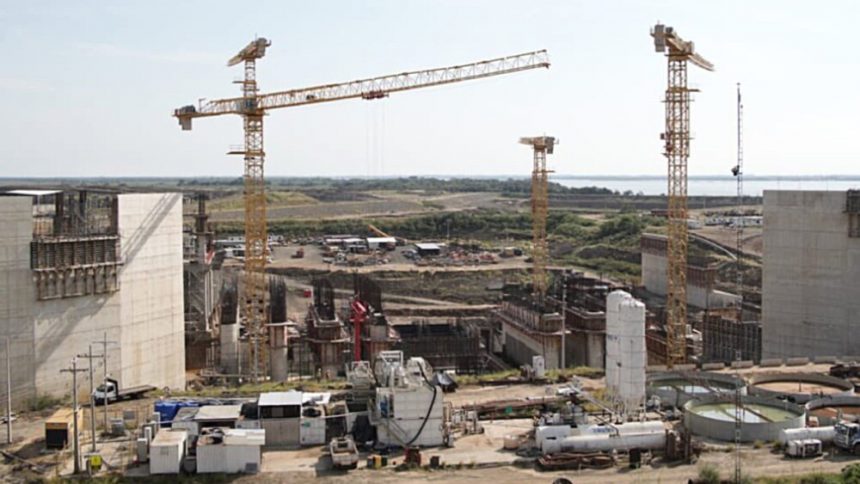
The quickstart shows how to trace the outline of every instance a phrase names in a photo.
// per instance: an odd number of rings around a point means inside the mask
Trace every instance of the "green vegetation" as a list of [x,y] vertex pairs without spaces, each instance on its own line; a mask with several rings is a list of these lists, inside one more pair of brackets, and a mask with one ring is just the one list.
[[604,370],[586,366],[579,366],[579,367],[559,369],[551,369],[546,372],[547,378],[554,381],[563,380],[568,380],[574,377],[580,377],[594,379],[604,377]]
[[712,464],[704,464],[699,468],[698,477],[698,482],[702,484],[720,484],[721,480],[720,473],[716,466]]
[[[527,178],[501,180],[492,178],[453,178],[449,179],[413,176],[396,178],[355,178],[343,179],[316,177],[300,178],[268,177],[265,184],[270,187],[288,187],[295,190],[314,190],[327,189],[339,191],[376,191],[385,190],[435,192],[496,192],[506,194],[528,196],[531,191],[531,180]],[[223,178],[206,178],[202,179],[180,179],[177,185],[187,187],[231,187],[242,186],[243,182],[242,178],[229,179]],[[549,182],[549,194],[595,194],[612,195],[617,193],[605,188],[593,187],[571,188],[555,182]]]
[[[273,208],[297,205],[305,205],[319,203],[316,199],[303,192],[270,190],[266,192],[266,201],[268,207]],[[243,210],[244,205],[244,201],[241,193],[235,193],[221,198],[216,198],[208,203],[208,209],[212,211]]]
[[[228,387],[219,387],[209,386],[199,390],[189,390],[178,392],[171,392],[170,396],[197,397],[207,397],[211,398],[233,396],[255,396],[261,393],[295,390],[313,392],[342,390],[346,388],[346,380],[322,380],[310,380],[283,382],[268,382],[253,384],[247,383],[237,387],[232,386]],[[154,395],[161,396],[164,394],[155,394]]]
[[29,401],[27,407],[29,411],[37,412],[62,405],[64,403],[64,399],[50,396],[48,395],[38,395]]

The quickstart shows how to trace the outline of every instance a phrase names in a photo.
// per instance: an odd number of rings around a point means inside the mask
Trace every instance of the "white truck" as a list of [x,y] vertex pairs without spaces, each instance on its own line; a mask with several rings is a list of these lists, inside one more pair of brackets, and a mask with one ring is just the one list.
[[860,424],[856,423],[840,422],[833,427],[836,433],[834,437],[834,444],[843,451],[851,452],[860,457]]
[[120,400],[127,400],[139,398],[150,391],[155,390],[155,387],[150,385],[142,385],[121,389],[118,381],[112,378],[107,378],[105,383],[96,388],[93,392],[93,399],[98,406],[106,402],[109,403]]

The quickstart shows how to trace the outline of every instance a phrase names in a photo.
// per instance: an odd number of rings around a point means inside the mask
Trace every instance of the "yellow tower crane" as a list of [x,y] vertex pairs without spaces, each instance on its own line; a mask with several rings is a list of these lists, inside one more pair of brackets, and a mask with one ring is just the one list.
[[228,67],[244,62],[244,79],[238,82],[242,87],[242,96],[201,102],[197,105],[187,105],[175,110],[174,114],[183,130],[190,130],[194,118],[232,114],[242,116],[244,128],[244,148],[229,152],[244,156],[245,254],[242,306],[246,331],[252,344],[252,373],[254,380],[266,372],[265,339],[265,322],[268,293],[265,272],[267,253],[267,227],[264,176],[263,117],[269,110],[350,99],[382,99],[392,93],[502,75],[550,66],[546,50],[536,51],[461,65],[408,72],[335,84],[329,84],[262,94],[258,90],[255,65],[257,60],[263,57],[271,43],[263,38],[257,38],[228,61]]
[[555,145],[557,141],[554,137],[541,136],[537,137],[521,137],[519,143],[533,147],[533,167],[531,189],[531,198],[533,237],[533,292],[538,301],[542,301],[546,293],[547,283],[546,269],[548,258],[548,251],[546,225],[548,210],[548,174],[552,172],[546,169],[546,154],[553,154]]
[[686,361],[687,287],[688,212],[687,207],[687,171],[690,143],[690,109],[691,93],[699,90],[688,88],[687,65],[690,61],[696,66],[708,71],[714,71],[714,65],[696,53],[693,42],[683,40],[672,28],[657,23],[651,32],[656,52],[665,54],[668,61],[668,83],[665,95],[665,131],[660,135],[664,143],[664,155],[668,161],[668,206],[666,334],[667,364],[669,368]]

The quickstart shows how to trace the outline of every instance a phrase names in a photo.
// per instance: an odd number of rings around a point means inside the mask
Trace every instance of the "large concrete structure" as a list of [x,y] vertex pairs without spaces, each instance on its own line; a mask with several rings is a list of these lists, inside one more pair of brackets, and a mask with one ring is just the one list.
[[857,231],[860,214],[857,192],[815,191],[764,191],[764,251],[762,301],[762,358],[857,355],[860,351],[860,235]]
[[519,365],[531,364],[533,356],[543,356],[546,364],[546,369],[556,369],[560,367],[561,353],[561,342],[563,321],[560,314],[529,304],[528,300],[518,300],[514,297],[502,302],[498,309],[493,311],[493,318],[500,327],[503,336],[504,354],[511,361]]
[[[9,336],[11,356],[14,366],[12,373],[13,405],[20,407],[38,396],[68,396],[71,387],[70,378],[60,372],[76,354],[85,353],[90,344],[105,337],[114,343],[108,345],[108,372],[124,386],[150,384],[159,387],[184,388],[184,343],[182,265],[182,198],[180,194],[128,194],[95,196],[91,194],[53,192],[45,195],[55,198],[53,206],[39,203],[34,196],[0,196],[0,337]],[[5,372],[0,372],[0,387],[5,387]],[[94,351],[101,354],[101,348],[95,345]]]
[[[692,306],[703,308],[719,308],[736,306],[740,300],[737,295],[714,289],[714,281],[716,274],[716,269],[706,266],[705,262],[689,256],[687,274],[687,303]],[[643,234],[641,238],[641,280],[647,291],[660,296],[666,296],[667,290],[667,240],[665,236],[653,234]]]

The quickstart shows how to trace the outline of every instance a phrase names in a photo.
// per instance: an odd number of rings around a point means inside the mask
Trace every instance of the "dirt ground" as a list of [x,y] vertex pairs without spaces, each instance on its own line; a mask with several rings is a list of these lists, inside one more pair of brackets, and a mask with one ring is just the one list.
[[[271,208],[267,212],[267,218],[272,221],[286,219],[337,219],[363,217],[415,215],[440,211],[458,211],[493,207],[503,209],[510,209],[509,200],[501,199],[499,194],[486,192],[445,194],[434,196],[427,196],[416,193],[382,192],[373,192],[374,200],[327,202]],[[212,212],[212,220],[218,222],[242,220],[245,212],[241,209],[233,209]]]
[[[423,451],[425,460],[434,455],[439,455],[443,464],[456,467],[443,470],[399,472],[389,468],[378,470],[367,470],[362,462],[357,470],[346,472],[326,471],[327,461],[320,449],[304,449],[305,458],[288,451],[264,453],[263,472],[255,476],[241,477],[237,482],[281,482],[288,471],[291,482],[357,483],[396,482],[429,482],[462,483],[489,482],[497,483],[550,482],[559,477],[566,477],[577,483],[683,483],[697,475],[702,465],[713,464],[724,478],[731,478],[734,466],[734,454],[729,447],[704,453],[696,464],[690,465],[663,462],[658,458],[638,469],[632,470],[623,465],[604,470],[561,471],[543,472],[535,469],[529,464],[513,463],[522,460],[512,452],[501,450],[501,441],[505,434],[524,429],[517,421],[508,421],[501,425],[490,424],[486,434],[466,437],[457,441],[453,449],[432,449]],[[766,448],[756,449],[744,448],[741,453],[742,473],[754,477],[769,477],[799,475],[817,472],[838,473],[844,466],[860,462],[858,457],[838,454],[803,460],[789,459]]]
[[[692,230],[690,232],[723,245],[732,248],[736,246],[737,242],[737,234],[735,229],[731,227],[717,226],[710,226]],[[743,248],[743,252],[760,257],[763,253],[763,240],[761,227],[744,227]]]

